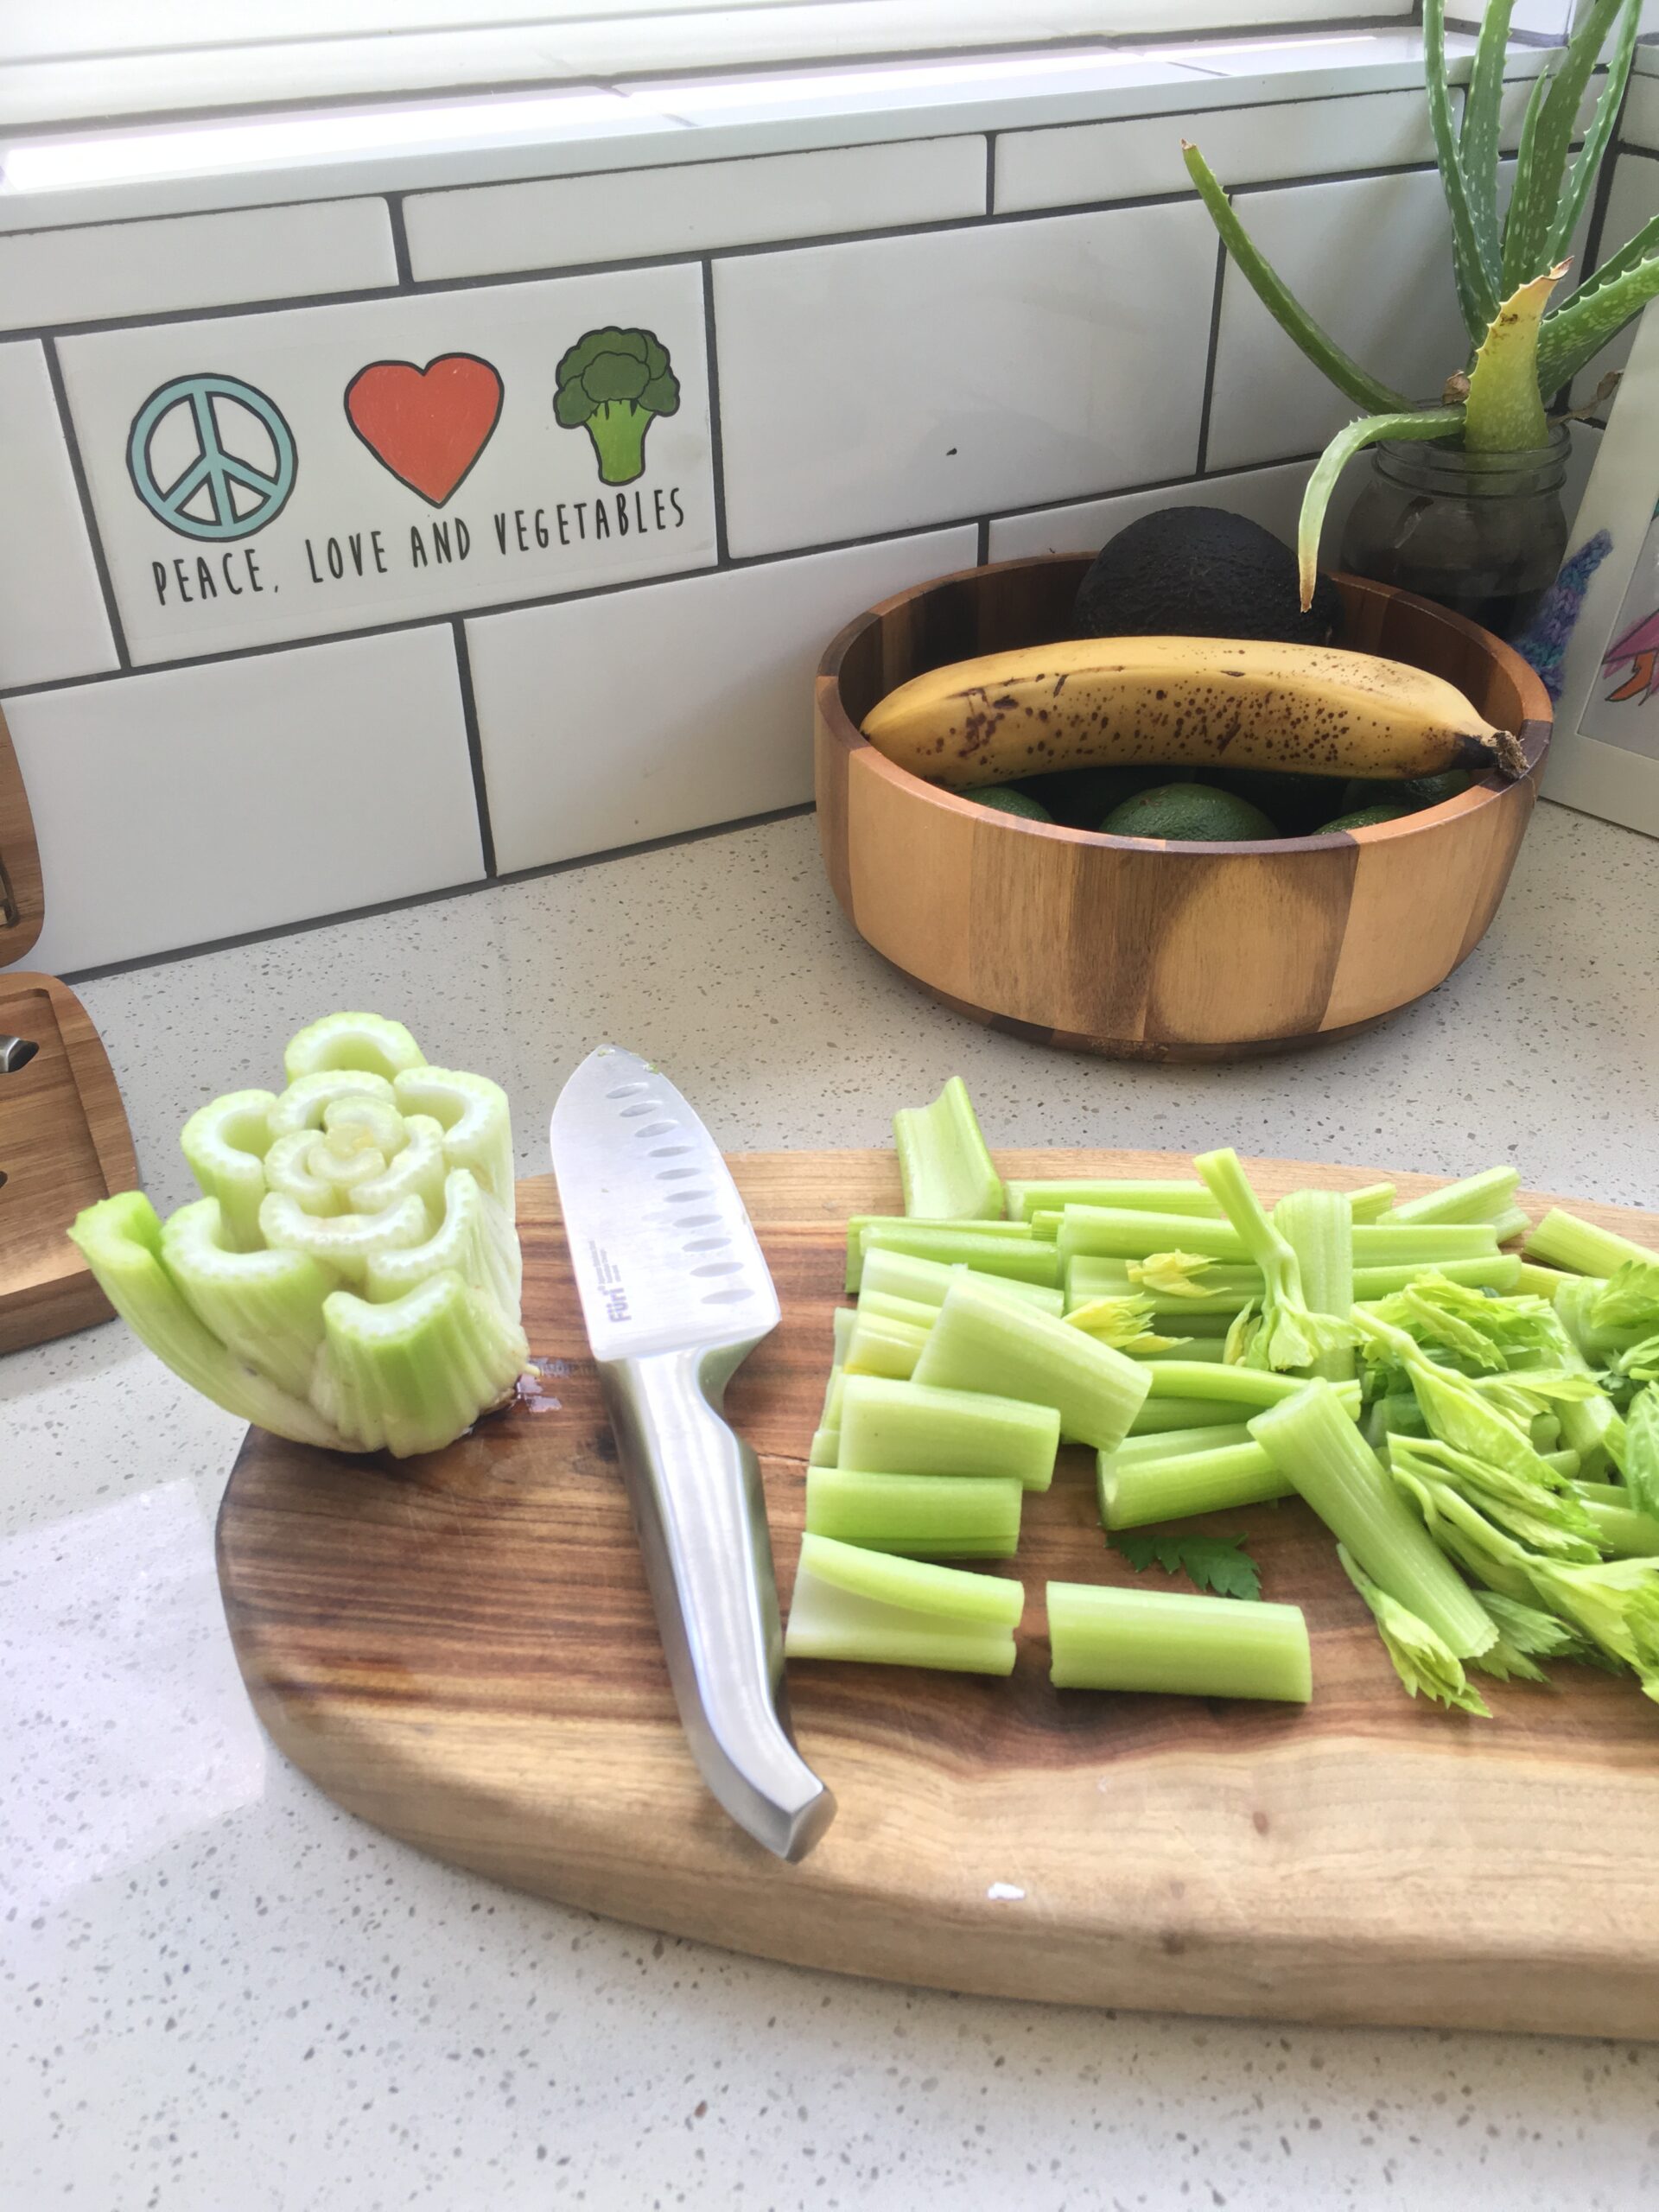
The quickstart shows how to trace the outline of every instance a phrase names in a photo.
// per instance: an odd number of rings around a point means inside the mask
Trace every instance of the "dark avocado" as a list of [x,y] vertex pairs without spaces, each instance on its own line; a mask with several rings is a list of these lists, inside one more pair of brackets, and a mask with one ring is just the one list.
[[1053,772],[1030,779],[1025,787],[1048,808],[1055,820],[1067,826],[1095,830],[1103,815],[1140,791],[1171,779],[1179,771],[1165,766],[1093,766]]
[[963,795],[985,807],[1023,818],[1046,823],[1054,820],[1050,810],[1029,792],[1015,784],[982,787],[970,791]]
[[1311,610],[1300,612],[1296,556],[1275,535],[1247,518],[1213,506],[1168,506],[1128,524],[1103,548],[1078,588],[1075,613],[1079,636],[1187,635],[1262,639],[1310,645],[1329,644],[1340,628],[1340,600],[1332,583],[1322,577]]

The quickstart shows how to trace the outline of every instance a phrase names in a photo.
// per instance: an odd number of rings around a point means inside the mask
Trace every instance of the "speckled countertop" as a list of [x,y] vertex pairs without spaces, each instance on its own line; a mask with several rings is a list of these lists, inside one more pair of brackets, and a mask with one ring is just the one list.
[[[846,1981],[664,1940],[519,1896],[423,1859],[340,1813],[269,1749],[244,1700],[218,1609],[210,1529],[239,1431],[109,1326],[0,1363],[0,2212],[366,2212],[793,2207],[1117,2212],[1149,2206],[1626,2212],[1659,2192],[1659,2048],[1431,2033],[1315,2031],[1040,2008]],[[496,1073],[513,1094],[523,1169],[540,1170],[545,1110],[570,1067],[604,1036],[665,1064],[728,1148],[884,1142],[890,1109],[963,1071],[994,1142],[1205,1147],[1463,1173],[1511,1153],[1533,1184],[1652,1205],[1659,1145],[1659,849],[1632,834],[1543,807],[1489,939],[1443,989],[1374,1033],[1302,1056],[1223,1068],[1122,1067],[1027,1047],[963,1023],[910,989],[849,933],[823,887],[810,821],[795,818],[461,899],[156,968],[85,987],[125,1095],[149,1189],[164,1208],[189,1196],[174,1135],[209,1092],[269,1079],[287,1035],[327,1007],[361,1004],[404,1016],[435,1054]]]

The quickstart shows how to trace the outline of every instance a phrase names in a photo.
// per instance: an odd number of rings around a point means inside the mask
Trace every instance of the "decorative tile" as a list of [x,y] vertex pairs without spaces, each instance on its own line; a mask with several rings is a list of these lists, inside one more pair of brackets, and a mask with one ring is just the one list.
[[[131,656],[141,664],[384,624],[707,565],[715,550],[701,272],[685,266],[443,293],[82,336],[62,343],[64,376]],[[620,325],[621,347],[597,348],[594,372],[556,407],[560,359],[583,338]],[[654,412],[633,404],[636,385],[658,403]]]
[[9,526],[0,532],[0,686],[29,683],[96,672],[116,666],[117,658],[42,348],[38,343],[0,344],[0,479],[4,484]]
[[397,278],[389,217],[384,200],[366,198],[16,233],[0,237],[0,327],[16,329],[159,314],[180,309],[395,287]]
[[806,801],[812,796],[812,676],[825,644],[851,615],[906,585],[974,564],[976,532],[961,528],[473,620],[467,624],[469,654],[499,868],[505,872],[626,845]]
[[29,695],[6,704],[41,847],[47,922],[29,964],[65,973],[476,880],[483,871],[453,634],[447,625]]
[[898,530],[1187,471],[1194,465],[1217,249],[1208,215],[1197,203],[1020,222],[717,261],[714,273],[728,536],[734,553],[754,554]]
[[985,202],[986,141],[974,135],[639,169],[410,196],[404,210],[413,273],[420,280],[681,254],[706,248],[903,226],[982,214]]
[[[1452,283],[1448,223],[1438,173],[1423,171],[1249,194],[1241,211],[1258,245],[1306,307],[1363,365],[1414,400],[1438,396],[1446,376],[1464,364],[1467,349]],[[1235,267],[1228,264],[1224,285],[1207,459],[1217,469],[1310,451],[1361,410],[1334,388],[1276,326]]]
[[[1048,553],[1097,551],[1117,531],[1143,515],[1168,506],[1217,506],[1250,518],[1293,544],[1311,462],[1305,460],[1268,467],[1191,480],[1183,483],[993,519],[989,526],[988,550],[991,560],[1020,558]],[[1322,550],[1327,564],[1334,563],[1343,522],[1364,479],[1363,461],[1344,473],[1331,507]]]
[[1192,186],[1180,154],[1183,137],[1198,142],[1213,170],[1230,189],[1235,186],[1325,172],[1395,166],[1433,159],[1433,139],[1421,93],[1402,90],[1341,98],[1214,109],[1171,116],[996,134],[995,204],[998,213],[1082,205],[1189,191]]

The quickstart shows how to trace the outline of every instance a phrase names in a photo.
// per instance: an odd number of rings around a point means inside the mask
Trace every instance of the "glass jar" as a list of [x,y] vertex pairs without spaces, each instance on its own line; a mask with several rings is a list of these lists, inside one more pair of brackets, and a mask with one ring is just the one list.
[[1371,450],[1371,474],[1351,511],[1341,540],[1340,566],[1346,570],[1421,594],[1482,625],[1503,639],[1512,639],[1524,628],[1557,573],[1565,551],[1568,527],[1560,496],[1570,445],[1569,426],[1557,423],[1544,448],[1510,453],[1469,453],[1454,444],[1411,440],[1383,442]]

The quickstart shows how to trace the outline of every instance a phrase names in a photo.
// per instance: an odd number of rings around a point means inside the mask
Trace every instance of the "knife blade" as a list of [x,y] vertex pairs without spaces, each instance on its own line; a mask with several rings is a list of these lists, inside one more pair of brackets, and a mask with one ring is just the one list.
[[780,1319],[775,1288],[742,1202],[716,1146],[679,1091],[639,1056],[607,1045],[591,1053],[565,1084],[550,1118],[550,1145],[574,1274],[629,1497],[676,1700],[690,1751],[711,1791],[734,1821],[775,1854],[792,1862],[810,1849],[835,1815],[834,1798],[796,1750],[788,1720],[779,1612],[763,1490],[755,1453],[725,1422],[721,1405],[730,1375]]

